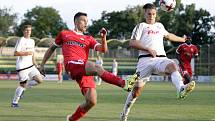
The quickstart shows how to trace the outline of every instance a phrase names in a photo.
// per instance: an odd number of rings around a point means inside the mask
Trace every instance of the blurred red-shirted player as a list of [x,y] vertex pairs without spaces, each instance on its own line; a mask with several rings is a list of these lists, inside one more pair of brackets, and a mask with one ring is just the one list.
[[56,65],[56,68],[58,76],[58,83],[62,83],[63,79],[62,76],[63,72],[63,68],[64,68],[62,59],[59,59]]
[[128,79],[124,80],[119,77],[114,75],[106,70],[102,67],[88,60],[88,56],[90,48],[103,53],[108,52],[106,37],[107,31],[103,28],[100,30],[101,44],[99,43],[91,36],[83,35],[86,30],[88,21],[86,13],[78,12],[74,17],[75,30],[64,30],[58,34],[55,40],[54,44],[52,44],[46,52],[42,61],[40,69],[41,71],[44,70],[44,65],[50,57],[57,47],[61,47],[64,59],[65,69],[70,76],[78,83],[85,100],[82,104],[80,104],[76,110],[72,115],[68,115],[67,121],[77,121],[87,113],[90,109],[96,105],[97,101],[97,96],[95,83],[92,77],[97,75],[102,78],[102,80],[106,82],[120,87],[126,90],[130,90],[133,86],[133,85],[137,78],[137,74],[135,74]]
[[192,78],[192,73],[191,60],[193,57],[197,57],[199,52],[199,51],[196,45],[191,44],[191,40],[192,39],[188,38],[190,40],[185,41],[187,42],[180,45],[179,46],[176,51],[177,55],[177,58],[179,62],[179,67],[182,75],[184,79],[184,84],[186,84],[190,82]]

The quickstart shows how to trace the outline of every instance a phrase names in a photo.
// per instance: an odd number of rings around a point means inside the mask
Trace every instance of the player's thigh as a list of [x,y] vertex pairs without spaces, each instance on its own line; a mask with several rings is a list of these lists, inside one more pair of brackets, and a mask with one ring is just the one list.
[[140,75],[140,78],[145,78],[150,77],[153,71],[153,59],[149,57],[145,57],[147,58],[141,58],[138,62],[136,69],[136,73],[137,71]]
[[27,69],[20,71],[17,73],[19,78],[19,81],[22,82],[28,80],[29,80],[29,75],[30,71]]
[[89,75],[101,75],[104,71],[103,67],[94,63],[95,62],[87,61],[85,66],[86,74]]
[[79,81],[82,77],[83,76],[87,75],[86,74],[85,68],[85,64],[78,64],[68,63],[65,68],[66,72],[69,74],[72,79],[77,80],[78,79]]
[[30,78],[38,82],[39,83],[41,83],[43,80],[43,78],[38,69],[34,66],[30,68],[30,73],[29,74]]
[[83,95],[85,95],[86,91],[86,90],[83,89],[90,88],[96,88],[96,85],[94,80],[94,76],[81,76],[83,77],[78,80],[77,78],[76,82],[80,85],[79,86]]
[[153,73],[161,75],[168,74],[172,72],[174,69],[175,71],[177,67],[176,66],[175,62],[172,60],[165,57],[160,57],[162,58],[157,58],[154,63],[156,63],[154,65],[154,69]]

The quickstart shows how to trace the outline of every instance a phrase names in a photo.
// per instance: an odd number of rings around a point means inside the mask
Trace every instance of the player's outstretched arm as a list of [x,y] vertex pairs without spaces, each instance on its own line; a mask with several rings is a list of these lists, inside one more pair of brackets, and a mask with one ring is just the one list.
[[40,69],[38,70],[43,71],[44,71],[44,66],[47,61],[53,53],[57,47],[56,45],[52,44],[46,52],[40,65]]
[[171,41],[176,42],[185,42],[186,41],[186,37],[180,37],[175,35],[175,34],[170,33],[166,36],[165,37],[165,38]]

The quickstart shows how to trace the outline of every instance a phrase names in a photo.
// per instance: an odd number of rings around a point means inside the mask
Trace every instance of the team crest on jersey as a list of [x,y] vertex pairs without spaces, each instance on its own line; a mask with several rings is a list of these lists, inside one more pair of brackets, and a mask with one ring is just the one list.
[[158,31],[148,30],[148,34],[158,34],[160,32]]

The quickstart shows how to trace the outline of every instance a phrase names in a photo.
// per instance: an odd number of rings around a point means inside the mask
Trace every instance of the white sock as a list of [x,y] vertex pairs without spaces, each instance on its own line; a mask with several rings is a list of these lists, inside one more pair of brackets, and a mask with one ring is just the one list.
[[17,104],[22,94],[25,90],[25,88],[21,86],[18,86],[15,92],[14,98],[13,99],[13,103]]
[[38,85],[40,83],[36,82],[38,81],[32,80],[28,82],[27,85],[28,88],[32,88],[34,86]]
[[176,72],[171,73],[171,76],[172,82],[175,86],[178,92],[179,91],[180,91],[181,86],[184,86],[181,75],[180,74],[178,71],[174,71]]
[[133,90],[128,94],[127,99],[124,106],[123,111],[124,115],[128,115],[132,106],[135,102],[137,98],[133,98],[133,97],[132,93],[133,95]]

